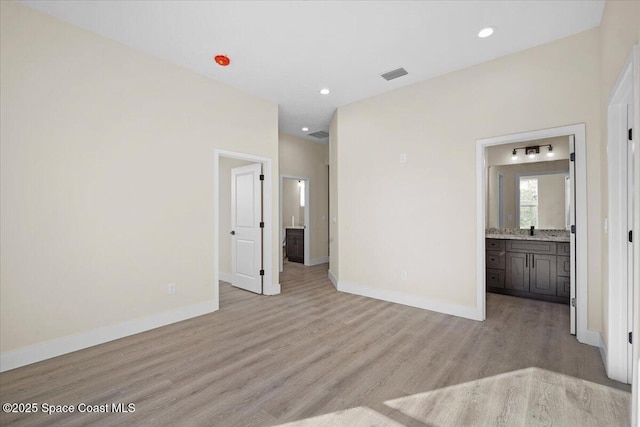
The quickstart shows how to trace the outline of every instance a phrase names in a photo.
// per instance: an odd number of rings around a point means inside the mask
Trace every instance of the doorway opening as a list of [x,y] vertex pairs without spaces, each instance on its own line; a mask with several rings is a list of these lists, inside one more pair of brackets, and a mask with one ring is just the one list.
[[285,257],[290,262],[302,263],[306,266],[310,266],[310,249],[311,245],[310,228],[310,178],[304,176],[280,175],[280,220],[279,224],[280,234],[280,271],[283,271]]
[[230,151],[216,149],[214,155],[214,174],[216,182],[214,187],[215,237],[214,245],[217,250],[217,255],[214,260],[214,292],[219,306],[220,296],[219,280],[222,280],[238,287],[260,294],[271,295],[280,293],[280,286],[276,283],[273,265],[273,241],[272,198],[271,159]]
[[[571,271],[569,299],[571,325],[569,333],[574,333],[580,342],[597,346],[599,342],[599,333],[587,329],[588,286],[587,267],[587,223],[586,190],[586,151],[585,124],[573,125],[478,140],[476,153],[477,187],[477,296],[478,318],[486,319],[486,300],[487,282],[486,231],[491,222],[491,211],[487,200],[489,180],[489,174],[486,150],[490,147],[512,144],[520,144],[526,147],[538,144],[531,141],[547,140],[551,138],[564,137],[569,138],[573,161],[571,163],[575,172],[572,176],[575,189],[575,207],[571,220],[570,247],[570,266],[565,267]],[[505,212],[504,223],[507,228],[519,229],[521,224],[515,224],[516,215]],[[551,263],[544,259],[527,256],[522,258],[523,267],[528,266],[529,262],[545,262],[551,269]],[[519,150],[511,149],[507,156],[516,156]],[[495,220],[497,226],[498,217],[496,213]]]

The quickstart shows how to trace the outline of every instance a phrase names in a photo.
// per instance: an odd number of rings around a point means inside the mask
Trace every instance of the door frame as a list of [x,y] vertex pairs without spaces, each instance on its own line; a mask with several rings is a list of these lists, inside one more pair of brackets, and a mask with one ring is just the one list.
[[[632,224],[628,223],[627,205],[628,201],[627,180],[628,145],[618,141],[628,141],[627,126],[627,104],[629,97],[634,107],[633,121],[631,125],[634,129],[633,141],[636,147],[635,154],[632,159],[635,163],[635,174],[633,178],[638,186],[638,169],[640,165],[638,145],[638,47],[635,46],[620,73],[609,98],[607,113],[608,192],[608,294],[607,329],[608,343],[605,362],[607,374],[610,378],[625,383],[634,383],[634,389],[637,394],[637,386],[633,372],[637,358],[637,343],[633,343],[630,356],[627,332],[640,330],[636,327],[638,287],[638,238],[634,238],[633,246],[635,258],[633,262],[634,276],[632,280],[633,290],[629,283],[628,230],[640,230],[639,211],[639,202],[636,197]],[[638,413],[635,406],[634,415]]]
[[273,270],[273,209],[272,162],[270,158],[262,157],[244,153],[220,149],[214,149],[214,213],[215,217],[214,224],[214,246],[216,255],[213,260],[214,276],[214,296],[216,299],[216,310],[219,309],[220,299],[219,284],[220,276],[219,265],[220,243],[219,225],[220,211],[219,194],[220,196],[220,182],[219,178],[220,168],[220,158],[223,157],[243,160],[262,164],[264,177],[262,201],[263,207],[263,220],[265,224],[263,236],[263,267],[265,271],[263,286],[263,295],[274,295],[280,293],[280,286],[274,278],[276,277]]
[[282,174],[279,181],[279,233],[280,237],[279,246],[279,271],[283,273],[283,261],[284,255],[282,242],[286,235],[284,230],[283,217],[283,187],[284,179],[290,179],[302,181],[305,181],[305,201],[304,220],[305,224],[304,233],[304,266],[310,266],[310,205],[310,177],[298,176]]
[[576,262],[576,294],[580,297],[576,299],[576,336],[579,342],[598,347],[601,341],[599,332],[588,330],[588,264],[587,251],[588,245],[587,218],[586,139],[586,128],[585,123],[577,124],[520,133],[476,140],[476,204],[477,208],[476,237],[476,267],[477,285],[476,306],[478,310],[478,318],[486,320],[486,283],[485,260],[486,197],[485,190],[485,151],[486,147],[571,135],[575,135],[576,203],[576,252],[575,256]]

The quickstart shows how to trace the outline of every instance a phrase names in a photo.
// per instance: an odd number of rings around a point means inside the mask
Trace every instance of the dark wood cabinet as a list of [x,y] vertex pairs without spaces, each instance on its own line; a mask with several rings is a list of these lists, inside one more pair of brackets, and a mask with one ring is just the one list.
[[532,293],[555,296],[557,295],[556,284],[557,280],[556,267],[557,261],[555,255],[547,255],[531,254],[529,263],[530,267],[530,286],[529,291]]
[[506,271],[505,288],[521,291],[529,292],[529,282],[530,278],[528,261],[529,255],[525,253],[510,253],[506,253]]
[[[488,291],[529,298],[565,303],[569,303],[570,275],[570,256],[563,256],[568,254],[568,244],[545,241],[486,239],[486,285]],[[557,253],[564,254],[560,257]]]
[[286,254],[289,261],[293,262],[304,263],[304,229],[288,228],[286,230]]

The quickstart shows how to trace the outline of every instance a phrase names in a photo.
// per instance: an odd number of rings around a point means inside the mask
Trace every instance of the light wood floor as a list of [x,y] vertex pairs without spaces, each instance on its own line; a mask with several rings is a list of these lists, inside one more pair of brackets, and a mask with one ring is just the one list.
[[629,409],[629,387],[607,379],[597,348],[579,344],[569,333],[567,306],[492,294],[487,297],[487,321],[478,322],[337,292],[328,280],[326,265],[311,267],[288,263],[281,278],[282,294],[278,296],[259,296],[221,284],[221,309],[217,312],[0,374],[0,401],[60,404],[135,403],[135,413],[103,414],[21,415],[0,413],[0,425],[141,425],[264,426],[296,422],[311,425],[399,425],[412,426],[439,425],[625,425]]

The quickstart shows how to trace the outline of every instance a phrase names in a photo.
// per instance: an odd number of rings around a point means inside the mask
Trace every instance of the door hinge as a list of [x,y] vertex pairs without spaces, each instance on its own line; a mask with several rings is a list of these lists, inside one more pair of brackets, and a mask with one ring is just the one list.
[[260,225],[259,223],[260,228],[264,228],[265,224],[264,222],[260,222]]
[[576,225],[571,225],[570,230],[572,234],[576,234]]
[[260,276],[264,276],[265,272],[264,269],[261,269],[259,273],[260,273]]
[[630,128],[628,130],[628,140],[631,141],[632,141],[633,137],[632,139],[632,130],[634,129]]
[[264,181],[264,174],[260,174],[259,176],[259,180],[262,181]]
[[570,153],[570,161],[574,162],[575,160],[575,153]]
[[575,298],[571,298],[571,305],[572,307],[576,307],[576,303]]
[[628,233],[628,240],[629,242],[633,242],[633,230],[630,230]]
[[629,332],[628,335],[628,340],[629,344],[632,344],[632,332]]

